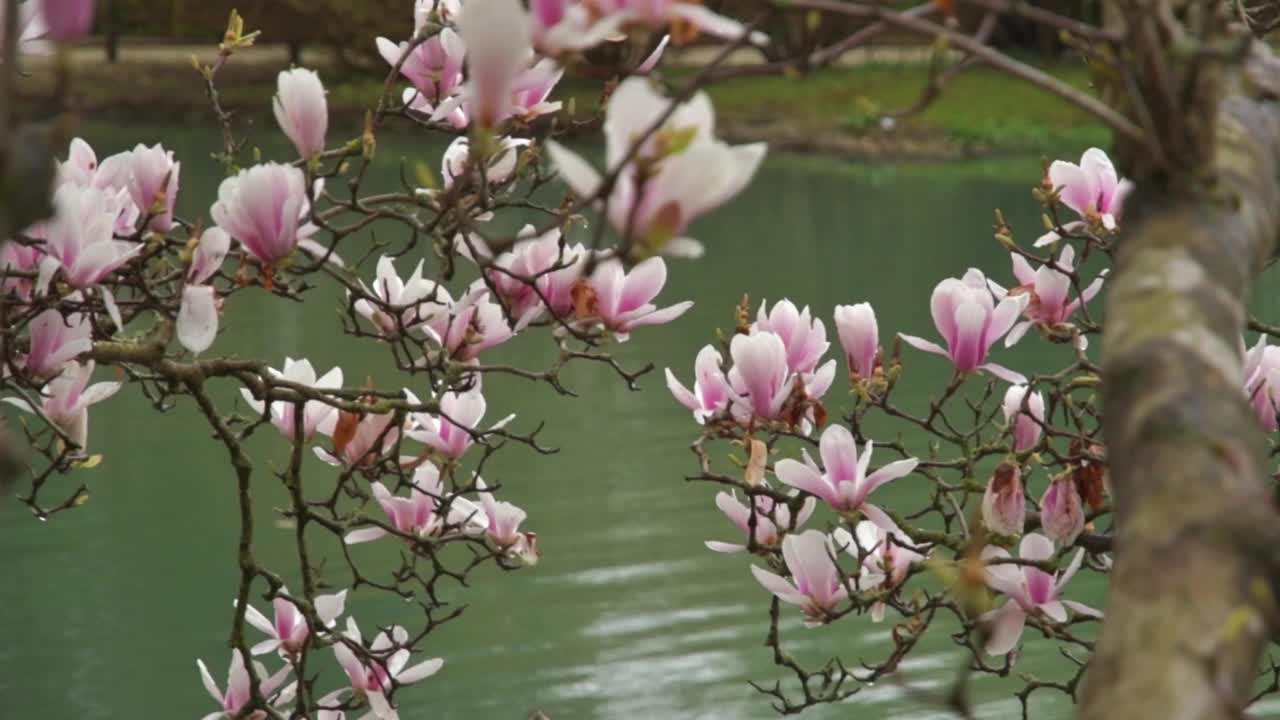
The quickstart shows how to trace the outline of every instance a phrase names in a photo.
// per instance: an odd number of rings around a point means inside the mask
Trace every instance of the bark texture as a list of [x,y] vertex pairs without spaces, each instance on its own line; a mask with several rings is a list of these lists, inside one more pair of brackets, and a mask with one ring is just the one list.
[[1244,398],[1241,337],[1251,281],[1274,255],[1280,230],[1280,108],[1273,93],[1241,79],[1238,87],[1223,87],[1213,132],[1212,165],[1189,177],[1143,180],[1128,204],[1109,295],[1103,353],[1105,426],[1117,526],[1115,562],[1103,624],[1083,691],[1081,716],[1087,719],[1163,720],[1239,718],[1250,699],[1261,652],[1271,635],[1276,609],[1274,586],[1277,525],[1263,435]]

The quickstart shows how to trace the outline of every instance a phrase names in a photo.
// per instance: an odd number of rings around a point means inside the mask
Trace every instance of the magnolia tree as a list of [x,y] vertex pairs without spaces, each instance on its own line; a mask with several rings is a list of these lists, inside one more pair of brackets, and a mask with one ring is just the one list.
[[[384,88],[358,139],[332,139],[322,78],[308,68],[282,71],[271,108],[297,155],[264,162],[247,150],[234,115],[219,99],[218,73],[256,38],[234,14],[212,64],[196,63],[221,130],[217,159],[227,173],[215,197],[182,200],[198,214],[180,216],[183,160],[155,144],[103,158],[78,138],[43,163],[25,156],[10,107],[22,53],[61,50],[88,30],[92,2],[32,0],[6,4],[0,122],[6,195],[0,264],[3,400],[29,414],[5,439],[6,467],[26,477],[20,498],[40,520],[79,506],[86,493],[81,470],[103,459],[89,429],[94,406],[125,389],[141,393],[160,411],[191,402],[225,451],[239,501],[238,576],[226,656],[196,662],[215,718],[398,718],[403,689],[448,669],[431,651],[431,633],[460,615],[444,598],[486,564],[510,570],[537,563],[537,536],[484,472],[491,457],[513,444],[550,452],[500,398],[486,396],[485,376],[505,373],[573,394],[560,375],[571,362],[605,363],[630,388],[651,368],[627,369],[609,347],[681,316],[692,303],[663,296],[667,257],[693,261],[704,251],[688,226],[744,189],[766,155],[763,144],[731,146],[718,139],[705,84],[737,74],[806,72],[893,29],[933,38],[961,56],[939,55],[916,112],[973,62],[989,63],[1083,107],[1112,129],[1127,181],[1102,149],[1051,163],[1033,184],[1046,226],[1029,234],[998,217],[995,237],[1010,253],[1010,267],[955,269],[927,298],[937,335],[896,335],[878,325],[872,297],[816,314],[785,299],[737,308],[732,333],[698,352],[692,372],[666,370],[671,395],[692,412],[696,479],[722,488],[713,501],[729,521],[710,551],[744,554],[767,612],[766,645],[784,677],[755,687],[781,713],[842,700],[895,671],[927,633],[945,633],[966,652],[956,691],[940,702],[967,716],[964,684],[973,673],[1023,676],[1022,706],[1040,689],[1078,699],[1086,718],[1234,717],[1280,684],[1276,663],[1259,676],[1259,661],[1274,625],[1277,525],[1263,433],[1275,436],[1280,406],[1280,331],[1245,314],[1249,279],[1269,261],[1280,233],[1280,69],[1259,37],[1277,17],[1270,5],[1165,0],[1108,4],[1103,27],[1006,0],[959,0],[899,10],[835,0],[763,1],[748,25],[691,2],[419,1],[405,8],[403,37],[369,39],[389,65]],[[244,295],[303,301],[319,282],[343,288],[342,329],[352,342],[382,345],[404,378],[396,387],[360,386],[303,358],[244,359],[219,353],[219,327],[234,324]],[[1054,27],[1097,67],[1097,95],[1086,94],[984,44],[1002,13]],[[434,172],[383,195],[364,191],[379,131],[392,124],[454,137]],[[794,615],[813,633],[858,623],[889,625],[892,648],[881,658],[839,658],[808,668],[787,652],[782,620]],[[604,83],[602,166],[554,139],[590,124],[553,99],[563,72],[584,67]],[[256,555],[254,487],[282,483],[297,562],[269,568]],[[834,45],[766,33],[797,11],[866,21]],[[715,59],[678,82],[662,75],[664,47],[701,37],[723,45]],[[557,350],[549,368],[521,368],[489,362],[488,350],[523,335]],[[1070,662],[1057,678],[1018,673],[1020,647],[1055,645]],[[381,593],[412,600],[421,616],[407,627],[362,612],[363,598]],[[1050,342],[1055,368],[1009,368],[1002,349],[1019,342]],[[260,431],[290,449],[288,466],[265,473],[244,447]],[[1107,610],[1079,602],[1071,581],[1082,571],[1110,576]],[[42,219],[15,180],[48,177],[52,212]],[[369,542],[395,563],[390,572],[368,570],[348,551]],[[624,66],[591,65],[591,50],[609,42],[629,46]],[[881,487],[893,481],[927,489],[909,503],[889,503]],[[534,220],[514,235],[492,230],[494,217],[519,213]],[[932,388],[915,368],[948,362],[952,379]],[[951,14],[970,5],[984,20],[964,32]],[[727,67],[729,55],[756,47],[762,63]],[[557,206],[540,200],[556,177],[569,188]],[[921,407],[901,398],[905,384],[934,396]],[[212,389],[238,387],[242,402],[218,404]],[[374,226],[397,238],[364,253]],[[1110,287],[1105,329],[1093,298]],[[832,383],[847,373],[852,392],[836,401]]]

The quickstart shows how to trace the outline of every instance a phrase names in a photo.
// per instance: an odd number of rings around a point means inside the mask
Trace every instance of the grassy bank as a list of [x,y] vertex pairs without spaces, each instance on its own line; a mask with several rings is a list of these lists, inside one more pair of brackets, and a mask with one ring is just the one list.
[[[748,77],[722,82],[709,89],[717,109],[721,132],[735,141],[767,140],[780,149],[858,157],[936,159],[1018,153],[1067,151],[1107,142],[1108,132],[1078,109],[993,70],[978,67],[954,79],[940,98],[921,112],[886,126],[880,119],[887,113],[912,106],[926,83],[926,68],[914,65],[863,65],[828,69],[803,77]],[[199,76],[187,61],[175,56],[168,62],[85,63],[74,69],[72,98],[85,115],[122,122],[134,119],[210,122],[211,115]],[[277,63],[231,63],[220,77],[223,106],[261,120],[269,120]],[[323,70],[337,126],[353,126],[381,92],[381,79],[372,72],[365,74],[331,68]],[[45,99],[54,87],[53,72],[41,67],[23,82],[27,109],[37,115],[48,108]],[[593,112],[599,102],[599,84],[568,79],[556,96],[572,101],[579,116]],[[1076,87],[1087,88],[1086,72],[1078,65],[1059,64],[1044,69]],[[692,71],[677,68],[667,74],[674,83],[682,82]]]

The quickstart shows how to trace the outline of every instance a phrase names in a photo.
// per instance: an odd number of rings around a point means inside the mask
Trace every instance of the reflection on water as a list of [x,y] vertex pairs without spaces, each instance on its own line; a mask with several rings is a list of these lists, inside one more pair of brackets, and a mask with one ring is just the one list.
[[[494,417],[519,411],[518,426],[548,420],[547,440],[563,450],[546,458],[519,449],[499,455],[489,473],[513,502],[527,508],[544,554],[539,567],[516,573],[482,572],[473,588],[453,598],[469,606],[462,619],[442,629],[429,650],[447,659],[443,671],[405,697],[406,718],[518,717],[538,707],[554,718],[769,718],[774,714],[747,681],[769,684],[778,676],[763,645],[769,598],[753,580],[745,557],[712,554],[701,543],[735,532],[711,502],[716,490],[682,480],[695,467],[687,447],[696,428],[654,373],[635,394],[599,367],[581,367],[566,375],[583,400],[562,399],[546,387],[495,378],[488,393]],[[161,418],[131,392],[95,408],[91,442],[108,457],[92,474],[93,496],[87,507],[42,526],[14,503],[0,504],[0,608],[0,708],[39,707],[46,720],[199,717],[211,709],[197,679],[195,656],[222,668],[235,572],[235,512],[231,481],[219,447],[207,439],[188,404]],[[773,159],[743,197],[693,228],[710,250],[699,264],[673,262],[667,298],[694,298],[698,306],[672,326],[641,331],[621,352],[633,365],[648,359],[687,378],[697,349],[732,322],[732,310],[745,289],[774,300],[786,293],[828,320],[834,304],[872,301],[884,330],[931,334],[927,299],[935,282],[977,263],[1004,279],[1008,260],[990,239],[991,209],[1000,205],[1024,235],[1035,235],[1038,221],[1028,197],[1040,165],[1030,158],[1012,182],[966,172],[916,172],[884,177],[821,162]],[[336,336],[332,292],[320,291],[308,306],[236,299],[227,310],[228,330],[213,350],[265,356],[275,364],[286,354],[393,387],[400,380],[379,348]],[[963,657],[940,626],[893,679],[883,680],[838,708],[818,709],[804,717],[895,717],[930,718]],[[97,129],[90,134],[104,154],[142,137],[170,137],[183,162],[184,214],[208,214],[190,201],[211,198],[218,179],[203,134],[181,129]],[[888,645],[888,628],[854,617],[822,630],[805,630],[790,612],[784,624],[791,651],[805,662],[819,662],[833,652],[875,662]],[[277,568],[292,567],[291,537],[271,524],[266,509],[283,495],[259,478],[260,559]],[[386,598],[356,595],[348,606],[368,626],[411,620],[413,608]],[[946,381],[945,362],[915,356],[903,399],[921,401]],[[972,687],[984,718],[1016,714],[1003,682],[979,678]],[[548,363],[555,349],[539,336],[503,349],[498,359],[531,366]],[[385,172],[401,155],[434,163],[440,149],[388,137],[378,144]],[[1030,634],[1022,668],[1037,672],[1061,669],[1055,649]],[[283,463],[287,450],[274,433],[262,432],[250,444],[262,468]],[[1004,356],[1011,364],[1028,363],[1052,349],[1028,342]],[[918,477],[887,489],[887,505],[925,490]],[[1036,702],[1039,719],[1066,715],[1063,700],[1044,694]],[[1101,604],[1097,578],[1079,578],[1080,600]],[[333,471],[317,462],[308,467],[308,487],[322,488]],[[383,546],[356,548],[367,563],[388,562]],[[845,389],[839,383],[829,396],[837,404]]]

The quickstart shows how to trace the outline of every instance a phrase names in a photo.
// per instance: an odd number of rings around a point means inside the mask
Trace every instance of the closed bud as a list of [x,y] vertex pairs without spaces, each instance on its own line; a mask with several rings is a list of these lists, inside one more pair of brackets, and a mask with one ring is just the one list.
[[999,535],[1015,537],[1022,533],[1025,521],[1025,495],[1019,466],[1013,463],[1005,462],[996,467],[983,496],[982,509],[983,522],[989,531]]
[[1085,519],[1081,499],[1070,474],[1064,474],[1053,479],[1041,500],[1041,524],[1045,533],[1051,540],[1064,546],[1070,546],[1084,529]]

